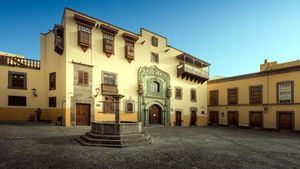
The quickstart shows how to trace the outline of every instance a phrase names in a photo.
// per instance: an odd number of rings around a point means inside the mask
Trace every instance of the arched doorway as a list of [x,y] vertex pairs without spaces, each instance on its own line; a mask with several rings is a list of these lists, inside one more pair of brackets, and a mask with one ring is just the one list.
[[161,115],[161,110],[160,106],[159,106],[155,104],[153,105],[149,108],[149,124],[162,124]]

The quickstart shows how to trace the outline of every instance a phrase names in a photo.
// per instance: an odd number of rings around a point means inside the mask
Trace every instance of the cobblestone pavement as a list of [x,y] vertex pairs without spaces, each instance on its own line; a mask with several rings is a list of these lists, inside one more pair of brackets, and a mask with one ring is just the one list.
[[68,128],[56,126],[36,125],[27,124],[0,124],[0,169],[23,168],[33,169],[38,168],[100,168],[119,169],[140,168],[144,169],[149,168],[157,169],[162,168],[182,168],[186,169],[190,168],[194,169],[203,168],[211,169],[216,168],[247,168],[251,169],[262,168],[276,168],[280,169],[289,168],[300,168],[300,135],[284,132],[256,130],[235,128],[215,127],[202,128],[194,127],[190,128],[176,127],[172,128],[158,127],[147,128],[148,132],[154,137],[153,143],[148,146],[144,146],[124,148],[113,148],[91,147],[82,146],[73,139],[88,131],[90,127],[76,127]]

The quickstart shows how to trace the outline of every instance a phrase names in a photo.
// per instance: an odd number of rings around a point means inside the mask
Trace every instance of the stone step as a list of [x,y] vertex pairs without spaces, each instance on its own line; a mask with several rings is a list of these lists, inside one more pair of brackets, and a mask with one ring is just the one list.
[[125,140],[125,139],[116,140],[106,139],[99,139],[88,137],[87,135],[83,135],[79,137],[89,143],[106,144],[113,144],[117,145],[134,143],[147,142],[151,138],[142,136],[135,138],[130,138]]
[[144,133],[143,134],[139,133],[124,134],[120,135],[104,135],[93,132],[88,132],[85,134],[89,137],[97,139],[102,139],[117,140],[124,140],[137,138],[144,137],[147,135]]
[[88,146],[105,147],[109,147],[118,148],[125,147],[142,146],[146,146],[150,144],[151,144],[151,140],[149,135],[149,140],[145,142],[132,143],[118,144],[110,144],[98,143],[94,143],[88,142],[80,137],[76,138],[76,141],[80,143],[81,145]]
[[120,132],[113,134],[107,134],[101,133],[101,131],[90,130],[92,131],[89,131],[97,134],[106,135],[123,135],[138,134],[144,134],[145,132],[146,131],[137,132],[139,131],[129,132]]

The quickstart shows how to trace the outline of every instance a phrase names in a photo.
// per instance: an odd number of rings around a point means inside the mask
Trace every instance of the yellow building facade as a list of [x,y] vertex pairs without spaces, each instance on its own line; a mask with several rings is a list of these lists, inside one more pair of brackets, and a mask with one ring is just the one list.
[[0,71],[3,75],[0,79],[1,100],[0,107],[0,120],[27,120],[34,113],[37,108],[42,108],[41,119],[56,122],[61,116],[64,126],[88,125],[92,121],[113,121],[115,117],[113,113],[115,109],[112,94],[121,94],[125,96],[120,102],[120,121],[140,121],[145,125],[158,124],[169,126],[177,125],[182,126],[196,125],[204,127],[207,123],[207,92],[208,68],[210,64],[167,44],[167,38],[142,28],[139,34],[128,31],[85,14],[66,8],[61,23],[54,26],[53,30],[40,36],[40,46],[41,52],[40,61],[2,54],[0,61]]
[[255,128],[276,129],[285,129],[295,131],[299,131],[300,129],[300,78],[300,62],[298,61],[284,63],[270,62],[266,61],[260,65],[260,72],[225,78],[222,78],[208,81],[208,110],[209,114],[208,121],[209,125],[218,125],[235,126]]

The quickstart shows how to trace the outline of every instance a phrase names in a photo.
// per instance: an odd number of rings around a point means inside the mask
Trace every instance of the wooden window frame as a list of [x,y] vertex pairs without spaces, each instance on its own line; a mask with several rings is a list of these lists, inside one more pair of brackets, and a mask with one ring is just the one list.
[[[116,73],[104,71],[102,71],[102,84],[109,85],[116,85],[114,86],[118,85],[118,74]],[[115,83],[114,84],[106,83],[105,80],[105,74],[111,75],[114,76],[115,80],[114,78]]]
[[138,37],[127,33],[123,33],[122,36],[125,42],[125,60],[126,58],[128,62],[131,63],[131,61],[135,59],[134,53],[135,49],[135,42],[140,38]]
[[[8,106],[21,106],[26,107],[27,105],[27,97],[25,96],[17,96],[8,95]],[[16,98],[18,97],[19,98],[23,98],[24,99],[25,97],[25,100],[24,104],[20,104],[12,102],[12,101],[16,101]]]
[[55,108],[57,107],[57,98],[55,97],[49,97],[48,102],[48,107]]
[[[77,85],[82,86],[88,86],[89,84],[89,73],[88,72],[79,70],[78,72]],[[82,72],[82,76],[81,78],[81,74]]]
[[158,39],[158,38],[154,36],[151,37],[151,42],[152,46],[157,47],[158,47],[158,42],[159,44]]
[[103,99],[104,97],[103,106],[103,112],[106,113],[114,113],[114,99],[112,97],[108,96],[104,96]]
[[[108,57],[109,57],[114,54],[115,51],[114,38],[117,34],[119,30],[105,24],[101,24],[100,26],[101,32],[102,30],[103,42],[103,51],[107,56]],[[113,49],[108,49],[107,46],[111,46],[112,48]],[[112,39],[108,39],[107,37],[109,36],[113,38]]]
[[[82,48],[85,53],[87,49],[91,48],[92,34],[92,28],[86,25],[78,23],[77,25],[78,33],[78,45]],[[86,31],[84,30],[85,28],[86,30]]]
[[[263,85],[252,85],[254,86],[249,86],[249,104],[252,105],[259,105],[263,104]],[[251,92],[253,88],[257,88],[256,87],[260,88],[261,93],[260,94],[260,103],[257,103],[253,102],[252,97],[252,96]]]
[[[293,104],[294,102],[294,81],[284,81],[276,83],[277,100],[277,104]],[[280,95],[279,91],[279,87],[281,84],[285,84],[286,83],[290,83],[291,85],[291,99],[289,103],[287,102],[281,103],[279,97],[280,96],[279,93]]]
[[[132,100],[126,100],[125,103],[125,112],[128,113],[133,113],[135,110],[135,102]],[[132,110],[129,110],[128,108],[128,104],[132,104]]]
[[[227,101],[228,105],[237,105],[238,103],[238,99],[239,101],[238,97],[239,95],[238,88],[228,88],[227,91]],[[235,97],[237,98],[233,99],[236,101],[234,102],[230,102],[231,98],[230,97],[230,91],[235,91],[236,92],[236,96]]]
[[[197,90],[193,88],[192,87],[190,94],[190,98],[192,102],[197,102]],[[195,95],[195,98],[193,98],[193,91]]]
[[[56,72],[51,72],[53,73],[49,73],[49,90],[56,90]],[[52,82],[53,79],[54,82]]]
[[[103,33],[103,52],[106,53],[107,56],[109,57],[114,54],[115,50],[113,49],[115,49],[114,42],[115,44],[114,40],[114,36],[108,33]],[[111,38],[108,38],[109,37]]]
[[[219,105],[219,90],[214,90],[210,91],[209,95],[210,93],[209,98],[210,98],[209,102],[210,106],[215,106]],[[216,95],[216,104],[213,104],[213,99],[212,101],[213,97],[212,99],[212,93],[214,92],[218,93]]]
[[[182,100],[183,96],[183,91],[181,87],[175,87],[175,99],[180,100]],[[180,91],[180,96],[177,96],[177,89],[181,90]]]
[[[8,71],[8,89],[14,89],[27,90],[27,73],[22,72]],[[22,75],[24,80],[23,81],[23,87],[14,87],[13,84],[13,75]]]
[[[159,54],[154,52],[151,52],[151,61],[152,63],[156,63],[159,64]],[[155,59],[155,57],[156,57],[156,58]]]

